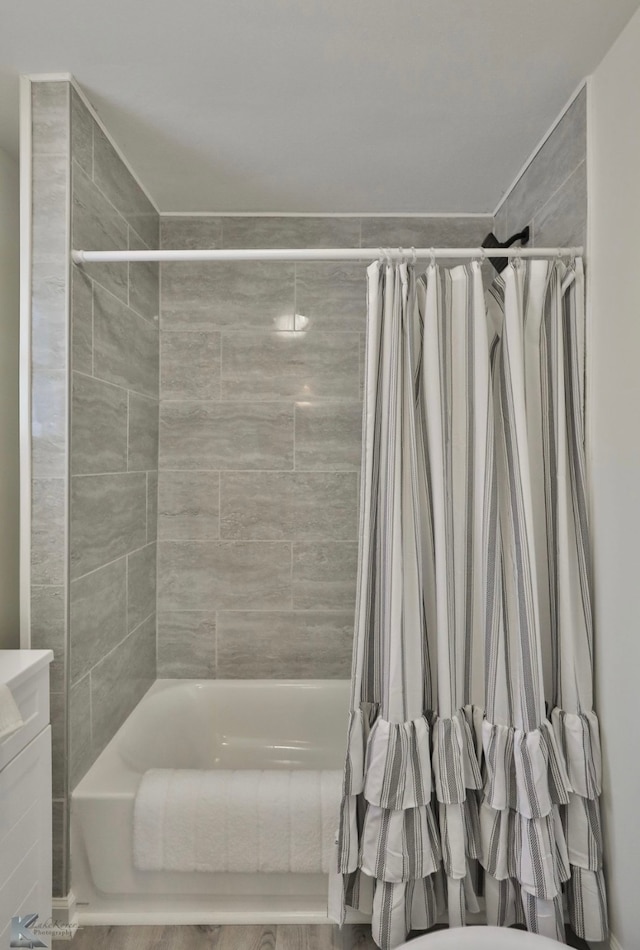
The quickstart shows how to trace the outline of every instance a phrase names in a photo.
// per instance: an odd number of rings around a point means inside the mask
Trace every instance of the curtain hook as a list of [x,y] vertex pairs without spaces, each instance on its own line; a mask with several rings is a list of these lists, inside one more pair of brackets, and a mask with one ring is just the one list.
[[435,254],[435,248],[431,246],[430,251],[430,266],[435,266],[436,259]]
[[417,256],[415,246],[411,246],[411,262],[413,266],[415,266],[417,262]]

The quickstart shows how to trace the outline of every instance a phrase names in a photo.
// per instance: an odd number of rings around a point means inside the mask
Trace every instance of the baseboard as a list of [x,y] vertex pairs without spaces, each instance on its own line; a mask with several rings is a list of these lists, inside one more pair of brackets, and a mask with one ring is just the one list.
[[56,940],[72,939],[78,927],[76,896],[71,889],[65,897],[52,897],[52,929]]
[[610,935],[610,950],[623,950],[622,946],[614,935]]

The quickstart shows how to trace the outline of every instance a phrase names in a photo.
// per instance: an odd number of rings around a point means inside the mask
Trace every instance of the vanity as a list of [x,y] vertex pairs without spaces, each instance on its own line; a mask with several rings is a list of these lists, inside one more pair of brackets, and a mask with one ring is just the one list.
[[0,682],[8,686],[19,709],[24,725],[0,741],[0,948],[9,946],[11,918],[17,915],[38,914],[38,925],[44,925],[51,917],[52,872],[51,793],[51,732],[49,710],[49,665],[53,658],[51,650],[0,650]]

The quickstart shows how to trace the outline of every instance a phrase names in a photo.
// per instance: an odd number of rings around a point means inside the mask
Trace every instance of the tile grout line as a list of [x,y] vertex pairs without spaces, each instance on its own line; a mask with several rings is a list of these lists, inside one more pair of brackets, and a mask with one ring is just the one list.
[[[154,249],[149,246],[147,241],[129,221],[125,216],[114,204],[97,181],[95,177],[95,131],[92,125],[92,172],[91,177],[87,174],[76,159],[71,156],[71,165],[75,164],[84,177],[92,184],[100,195],[107,203],[122,222],[126,228],[130,228],[147,249]],[[141,215],[155,216],[160,218],[160,214],[154,208],[153,213],[146,211],[140,211]],[[123,162],[122,164],[128,174],[135,181],[126,167]],[[84,248],[84,250],[91,250],[94,248]]]
[[[111,560],[81,575],[70,578],[70,586],[76,582],[92,575],[103,569],[111,566],[129,556],[129,555],[138,553],[148,546],[148,544],[145,540],[145,543],[139,547],[126,552]],[[40,586],[49,586],[56,587],[62,585],[37,585]]]

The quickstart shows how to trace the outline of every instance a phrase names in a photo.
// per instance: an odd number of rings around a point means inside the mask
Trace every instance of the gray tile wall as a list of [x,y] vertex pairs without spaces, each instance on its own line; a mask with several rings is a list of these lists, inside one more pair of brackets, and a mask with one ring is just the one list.
[[69,434],[67,405],[70,368],[67,341],[68,239],[66,210],[69,197],[70,127],[68,82],[33,83],[32,88],[32,323],[31,404],[32,518],[31,553],[31,646],[55,651],[50,677],[53,758],[53,879],[54,895],[62,896],[68,891],[67,812],[68,776],[65,764],[67,760],[68,584],[68,556],[67,533],[69,476],[68,472]]
[[[160,219],[71,85],[65,82],[37,82],[32,85],[33,216],[32,313],[32,485],[31,645],[55,651],[51,674],[51,708],[53,743],[53,809],[54,895],[66,895],[69,883],[68,848],[69,793],[156,675],[155,592],[159,332],[158,317],[159,276],[153,265],[119,265],[81,269],[69,266],[69,247],[100,248],[157,246]],[[71,206],[71,234],[67,223]]]
[[[72,342],[70,532],[69,719],[69,763],[71,788],[76,784],[154,680],[156,673],[155,623],[156,603],[156,506],[158,442],[159,332],[158,320],[159,278],[157,264],[116,264],[73,269],[71,308]],[[77,94],[71,90],[71,237],[72,247],[138,249],[159,246],[159,216]]]
[[530,246],[567,246],[586,245],[587,205],[586,161],[586,124],[587,90],[585,86],[581,91],[509,193],[499,209],[495,221],[495,233],[501,241],[528,225],[531,229]]
[[[161,266],[161,340],[158,523],[158,675],[172,677],[348,677],[350,673],[356,576],[362,380],[366,303],[365,264],[312,263],[170,264]],[[478,245],[493,225],[492,217],[419,218],[168,216],[161,219],[161,241],[164,248]]]

